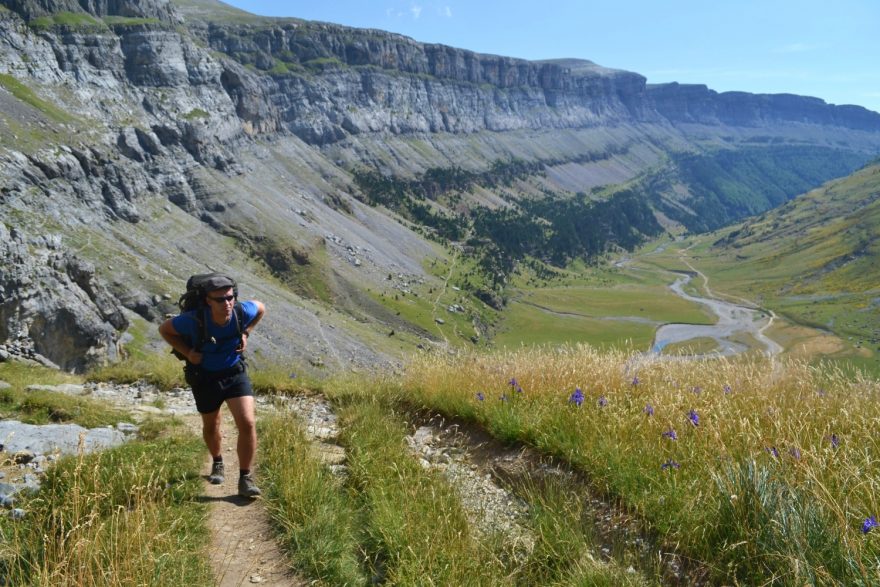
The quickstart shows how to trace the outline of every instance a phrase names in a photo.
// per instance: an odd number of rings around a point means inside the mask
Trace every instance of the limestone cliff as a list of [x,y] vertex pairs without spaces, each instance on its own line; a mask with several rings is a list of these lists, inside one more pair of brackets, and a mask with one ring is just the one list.
[[[210,0],[3,0],[0,6],[0,234],[7,243],[0,253],[4,269],[0,305],[0,343],[71,369],[115,359],[118,330],[127,325],[119,305],[154,323],[173,308],[171,302],[189,273],[229,268],[277,313],[256,347],[269,355],[320,363],[367,365],[434,338],[434,333],[408,322],[376,301],[377,291],[413,292],[414,283],[434,287],[424,259],[440,255],[423,231],[388,210],[367,206],[352,177],[361,167],[406,177],[433,167],[459,167],[478,172],[501,160],[527,160],[543,170],[537,191],[588,191],[593,186],[621,183],[665,162],[669,153],[748,144],[771,137],[795,144],[831,146],[868,157],[880,151],[880,115],[855,106],[830,106],[815,98],[716,93],[701,86],[648,86],[643,76],[578,60],[527,61],[414,41],[401,35],[298,20],[259,18]],[[458,205],[508,205],[501,193]],[[389,346],[386,332],[397,333]]]

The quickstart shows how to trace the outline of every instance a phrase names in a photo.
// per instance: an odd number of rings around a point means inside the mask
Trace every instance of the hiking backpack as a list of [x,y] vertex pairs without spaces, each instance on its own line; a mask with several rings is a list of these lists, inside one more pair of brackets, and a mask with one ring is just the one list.
[[[204,300],[208,292],[219,289],[232,288],[236,301],[233,308],[233,314],[236,325],[238,338],[241,339],[244,316],[244,311],[241,304],[238,300],[238,289],[236,281],[230,277],[219,273],[193,275],[187,280],[185,292],[179,297],[178,304],[181,312],[194,311],[194,315],[198,325],[196,337],[191,346],[198,352],[208,339],[208,307]],[[187,361],[185,357],[175,349],[170,352],[180,360]]]

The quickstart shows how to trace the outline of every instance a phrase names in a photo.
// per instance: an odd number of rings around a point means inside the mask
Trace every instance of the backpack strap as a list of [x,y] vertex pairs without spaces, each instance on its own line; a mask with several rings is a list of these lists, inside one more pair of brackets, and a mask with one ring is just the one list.
[[244,326],[244,310],[242,304],[236,300],[234,307],[234,314],[236,322],[237,329],[237,333],[240,339],[243,332]]
[[194,313],[194,319],[196,320],[197,326],[194,340],[193,341],[193,349],[199,353],[208,338],[208,322],[209,316],[206,315],[210,308],[205,307],[197,309]]

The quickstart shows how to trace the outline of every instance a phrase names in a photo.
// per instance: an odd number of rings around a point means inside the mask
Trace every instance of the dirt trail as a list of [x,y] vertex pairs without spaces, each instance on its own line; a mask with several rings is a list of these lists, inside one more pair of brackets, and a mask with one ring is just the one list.
[[441,322],[438,322],[438,307],[440,304],[440,300],[447,290],[449,281],[458,262],[459,258],[458,250],[456,249],[447,274],[444,279],[442,288],[440,288],[432,304],[432,318],[439,333],[447,345],[449,345],[449,341],[441,327]]
[[[204,490],[204,499],[209,505],[208,525],[211,533],[210,560],[217,587],[234,587],[246,585],[257,585],[277,587],[298,587],[310,584],[291,570],[286,556],[275,541],[268,514],[263,501],[239,497],[237,493],[238,461],[235,449],[236,431],[233,420],[226,409],[222,407],[223,413],[222,429],[224,436],[223,453],[226,471],[225,482],[219,485],[213,485],[206,480],[212,461],[207,454],[203,468]],[[199,435],[201,423],[199,417],[186,418],[189,424]]]

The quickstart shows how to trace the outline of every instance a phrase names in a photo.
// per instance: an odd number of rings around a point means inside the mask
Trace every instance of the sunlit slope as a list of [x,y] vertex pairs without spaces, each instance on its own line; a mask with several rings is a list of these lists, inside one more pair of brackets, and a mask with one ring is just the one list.
[[691,250],[699,268],[709,274],[715,289],[737,294],[760,303],[799,324],[833,332],[842,338],[841,343],[820,350],[821,354],[853,354],[864,359],[874,356],[880,337],[880,327],[875,318],[880,293],[878,264],[880,225],[880,164],[874,163],[847,177],[827,184],[742,224],[714,233]]

